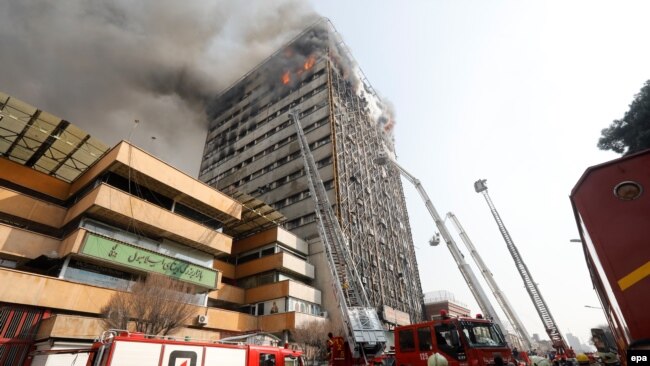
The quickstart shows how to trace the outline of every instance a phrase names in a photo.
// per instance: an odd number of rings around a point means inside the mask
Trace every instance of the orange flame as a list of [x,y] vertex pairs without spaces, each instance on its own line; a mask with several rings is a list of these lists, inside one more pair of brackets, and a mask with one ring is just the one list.
[[315,57],[312,55],[308,57],[303,66],[304,70],[308,70],[312,68],[314,65],[316,61]]
[[286,85],[287,84],[289,83],[291,78],[290,77],[289,71],[287,71],[282,75],[281,79],[282,83]]
[[395,121],[391,118],[390,118],[387,123],[383,126],[383,128],[386,133],[390,133],[393,129],[395,124]]

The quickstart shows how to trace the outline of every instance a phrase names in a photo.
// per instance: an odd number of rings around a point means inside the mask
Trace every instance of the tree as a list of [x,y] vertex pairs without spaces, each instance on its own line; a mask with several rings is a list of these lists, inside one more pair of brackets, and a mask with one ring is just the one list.
[[292,333],[292,337],[295,343],[299,345],[302,348],[305,359],[309,361],[313,364],[317,360],[324,360],[327,353],[327,335],[330,331],[335,334],[340,334],[340,331],[333,329],[331,321],[321,321],[315,320],[306,323],[299,327],[296,327]]
[[194,294],[193,288],[188,284],[173,279],[167,276],[155,274],[149,274],[146,279],[137,281],[132,287],[130,292],[117,292],[102,309],[105,325],[110,329],[129,329],[129,323],[133,322],[135,326],[135,331],[151,335],[166,335],[178,328],[188,320],[194,313],[194,306],[190,304]]
[[627,155],[649,148],[650,148],[650,79],[644,85],[631,104],[629,109],[622,119],[614,120],[610,126],[601,131],[602,135],[598,143],[598,147],[603,150],[610,150]]

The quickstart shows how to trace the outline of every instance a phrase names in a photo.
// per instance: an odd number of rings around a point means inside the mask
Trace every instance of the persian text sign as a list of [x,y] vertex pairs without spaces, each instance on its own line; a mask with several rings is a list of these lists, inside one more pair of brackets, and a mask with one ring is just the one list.
[[187,282],[212,289],[216,288],[217,274],[215,270],[199,266],[145,249],[119,242],[89,233],[86,236],[83,247],[80,253],[89,256],[147,272],[152,272],[166,275]]

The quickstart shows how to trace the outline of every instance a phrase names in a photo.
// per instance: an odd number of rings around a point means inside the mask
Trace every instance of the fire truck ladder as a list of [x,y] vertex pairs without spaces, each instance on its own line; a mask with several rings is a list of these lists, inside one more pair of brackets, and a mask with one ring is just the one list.
[[342,319],[348,331],[346,335],[353,357],[362,359],[366,361],[382,353],[386,343],[384,331],[375,308],[371,306],[349,249],[348,241],[334,213],[311,151],[299,119],[300,110],[291,110],[288,115],[294,123],[296,128],[298,140],[304,161],[306,177],[308,177],[310,192],[315,204],[315,212],[318,222],[319,234],[322,241],[333,279],[332,284],[342,312]]
[[505,295],[498,286],[494,278],[492,273],[484,262],[467,234],[457,218],[452,212],[446,214],[451,220],[456,228],[459,235],[474,259],[476,264],[487,283],[497,301],[517,334],[522,341],[525,348],[529,351],[533,349],[529,335],[523,324]]
[[521,276],[527,291],[545,327],[545,329],[551,341],[553,346],[560,355],[569,352],[569,348],[564,340],[550,311],[520,254],[497,211],[487,191],[486,180],[482,179],[475,182],[474,187],[477,193],[482,193],[485,198],[488,205],[502,235],[509,251]]

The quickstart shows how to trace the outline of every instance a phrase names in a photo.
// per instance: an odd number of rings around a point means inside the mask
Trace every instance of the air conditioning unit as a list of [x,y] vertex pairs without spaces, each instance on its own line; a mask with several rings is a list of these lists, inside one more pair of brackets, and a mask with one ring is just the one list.
[[206,315],[198,315],[197,318],[197,323],[200,325],[207,325],[208,323],[208,316]]
[[326,311],[322,312],[321,311],[320,316],[321,316],[325,318],[328,318],[328,312]]

